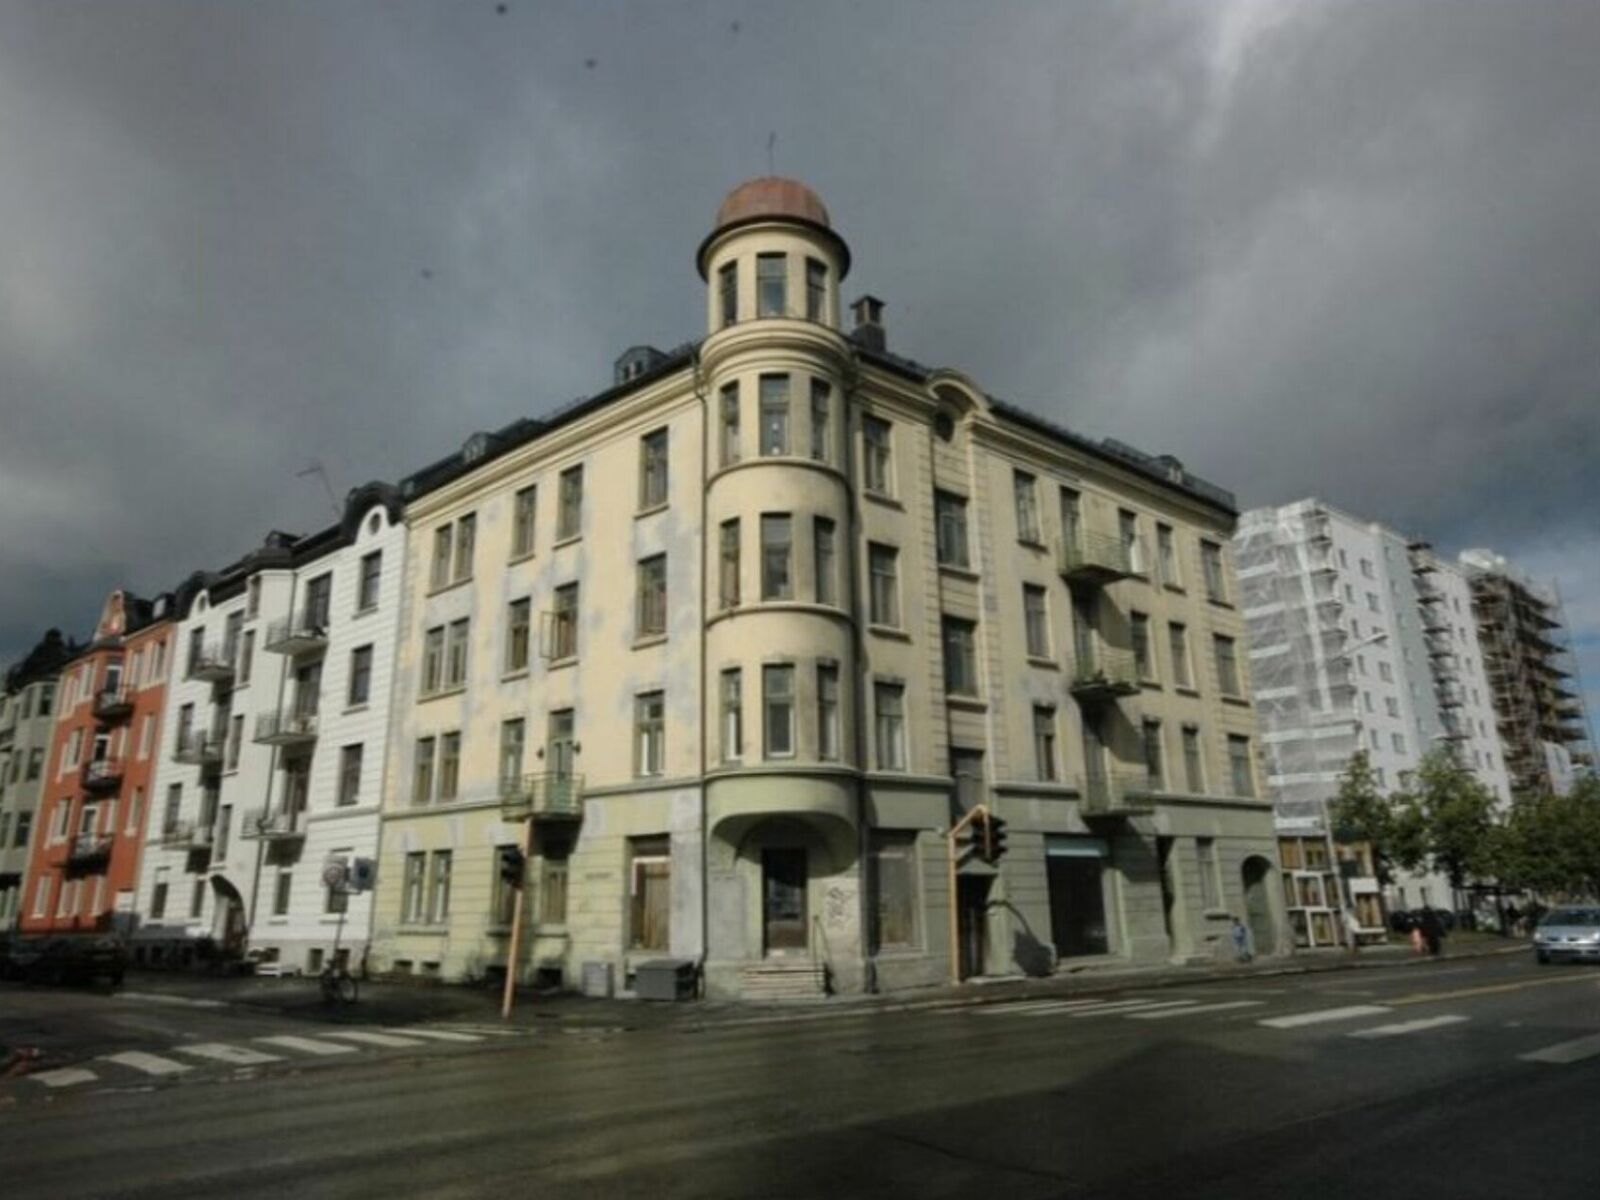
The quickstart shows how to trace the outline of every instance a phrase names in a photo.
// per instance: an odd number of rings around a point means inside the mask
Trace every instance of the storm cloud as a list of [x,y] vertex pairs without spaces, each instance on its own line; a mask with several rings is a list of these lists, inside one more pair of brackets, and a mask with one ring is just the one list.
[[332,518],[321,483],[295,474],[319,459],[337,490],[409,472],[485,429],[605,387],[614,354],[637,341],[669,346],[700,334],[704,310],[691,256],[724,192],[769,166],[815,185],[856,255],[847,295],[869,290],[887,300],[891,349],[968,372],[991,391],[1085,432],[1172,453],[1254,505],[1315,495],[1453,549],[1490,544],[1564,590],[1592,694],[1600,681],[1599,335],[1600,11],[1592,2],[901,4],[418,4],[6,3],[0,3],[0,568],[0,662],[18,656],[48,624],[84,632],[109,587],[154,591],[238,556],[272,527],[309,531]]

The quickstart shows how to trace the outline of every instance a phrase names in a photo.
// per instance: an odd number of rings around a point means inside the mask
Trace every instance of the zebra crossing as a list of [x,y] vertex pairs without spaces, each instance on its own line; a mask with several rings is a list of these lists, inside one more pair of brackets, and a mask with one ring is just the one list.
[[[993,1004],[966,1010],[974,1016],[1000,1020],[1035,1021],[1054,1018],[1085,1020],[1170,1021],[1223,1014],[1248,1017],[1247,1010],[1265,1007],[1269,1002],[1257,999],[1210,1001],[1154,993],[1105,999],[1041,1000]],[[1257,1017],[1255,1026],[1276,1031],[1314,1030],[1391,1016],[1397,1011],[1393,1005],[1359,1004]],[[1473,1018],[1459,1013],[1445,1013],[1339,1030],[1348,1039],[1372,1042],[1427,1033],[1469,1023]],[[1565,1041],[1517,1055],[1519,1061],[1566,1065],[1600,1057],[1600,1033]]]
[[229,1041],[175,1043],[158,1051],[143,1049],[108,1053],[79,1064],[23,1075],[15,1082],[42,1087],[48,1094],[96,1083],[110,1086],[175,1079],[203,1067],[253,1068],[265,1065],[356,1054],[366,1051],[454,1046],[530,1036],[528,1030],[482,1025],[454,1025],[380,1029],[318,1029],[314,1034],[276,1034],[252,1036]]

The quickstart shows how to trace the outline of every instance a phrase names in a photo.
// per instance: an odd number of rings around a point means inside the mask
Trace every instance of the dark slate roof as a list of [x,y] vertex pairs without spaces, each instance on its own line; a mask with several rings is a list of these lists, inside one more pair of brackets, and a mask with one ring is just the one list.
[[52,679],[59,675],[64,665],[81,653],[83,647],[63,637],[59,629],[49,629],[24,658],[6,671],[0,689],[5,694],[15,694],[36,681]]

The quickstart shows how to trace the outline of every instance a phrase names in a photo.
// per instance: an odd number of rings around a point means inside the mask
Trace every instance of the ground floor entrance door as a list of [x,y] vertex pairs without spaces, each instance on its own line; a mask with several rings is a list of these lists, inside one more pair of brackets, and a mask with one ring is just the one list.
[[1264,857],[1253,856],[1246,859],[1242,866],[1242,878],[1247,918],[1255,953],[1270,954],[1276,950],[1276,935],[1268,893],[1269,879],[1272,873],[1271,865]]
[[959,959],[960,978],[970,978],[985,974],[988,950],[988,896],[991,880],[988,876],[962,875],[957,880]]
[[807,945],[807,856],[805,848],[785,847],[770,847],[762,850],[764,950],[767,954],[805,951]]
[[1047,883],[1050,905],[1052,937],[1058,956],[1064,958],[1106,954],[1111,951],[1105,899],[1105,868],[1109,848],[1102,839],[1081,837],[1052,837],[1047,840]]

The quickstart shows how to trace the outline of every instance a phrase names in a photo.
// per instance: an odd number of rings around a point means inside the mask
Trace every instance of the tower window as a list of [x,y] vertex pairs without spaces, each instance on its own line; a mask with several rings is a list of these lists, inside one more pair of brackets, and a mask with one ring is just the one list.
[[808,320],[821,322],[825,319],[826,294],[826,266],[819,260],[806,258],[806,315]]
[[777,317],[785,315],[787,262],[785,254],[762,254],[757,256],[757,287],[758,317]]
[[731,262],[722,266],[718,272],[721,324],[725,326],[737,322],[737,264]]

